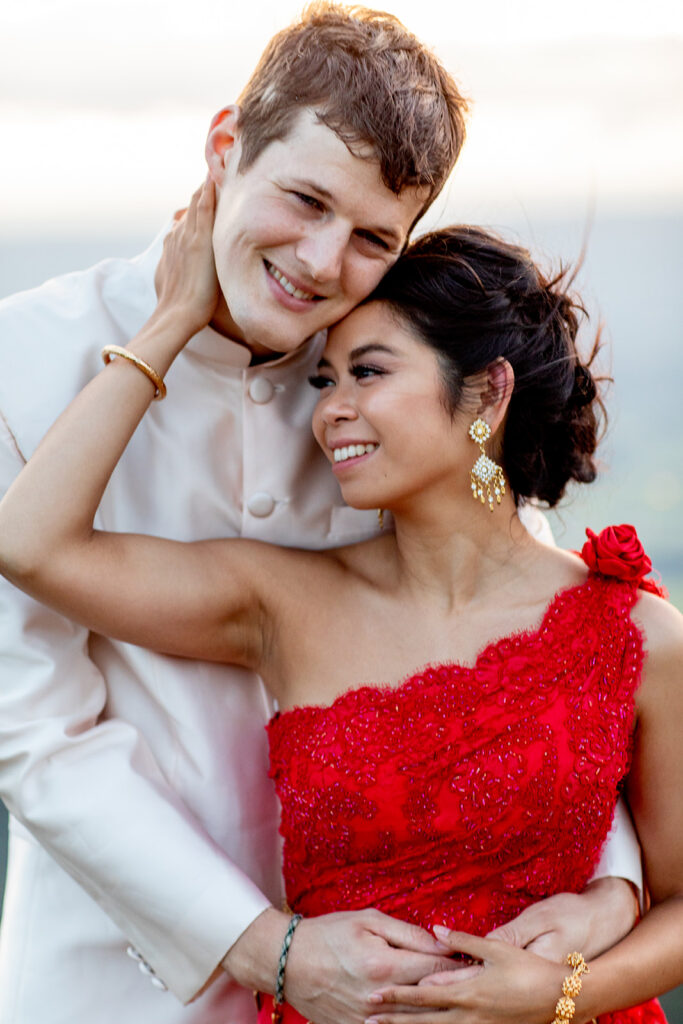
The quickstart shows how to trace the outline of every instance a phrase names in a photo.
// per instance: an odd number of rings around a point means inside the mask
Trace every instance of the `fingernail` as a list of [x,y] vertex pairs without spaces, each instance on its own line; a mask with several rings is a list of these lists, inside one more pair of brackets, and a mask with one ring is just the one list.
[[380,1024],[380,1019],[377,1017],[370,1017],[370,1018],[365,1019],[364,1024]]
[[434,925],[432,929],[434,935],[439,939],[448,939],[450,934],[450,929],[442,925]]
[[383,995],[379,992],[374,992],[368,996],[368,1002],[373,1003],[379,1004],[383,1002]]

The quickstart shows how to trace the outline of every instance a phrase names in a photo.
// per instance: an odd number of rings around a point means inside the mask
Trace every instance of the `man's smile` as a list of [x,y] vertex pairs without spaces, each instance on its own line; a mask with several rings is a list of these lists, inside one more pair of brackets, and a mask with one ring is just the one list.
[[264,258],[264,264],[269,275],[274,278],[285,292],[297,299],[310,302],[315,301],[320,301],[325,297],[315,293],[307,291],[303,289],[289,278],[273,264]]

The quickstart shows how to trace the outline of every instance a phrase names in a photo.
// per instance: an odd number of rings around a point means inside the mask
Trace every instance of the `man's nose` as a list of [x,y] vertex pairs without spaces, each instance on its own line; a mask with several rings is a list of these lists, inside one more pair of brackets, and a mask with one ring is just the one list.
[[297,244],[296,253],[297,257],[305,267],[313,280],[323,283],[338,280],[341,276],[344,257],[349,241],[349,229],[338,221],[325,224],[311,225],[311,229]]

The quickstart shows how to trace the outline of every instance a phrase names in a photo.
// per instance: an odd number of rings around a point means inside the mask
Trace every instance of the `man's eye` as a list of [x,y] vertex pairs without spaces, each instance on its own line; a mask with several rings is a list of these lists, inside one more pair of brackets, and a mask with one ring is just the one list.
[[309,383],[314,389],[322,390],[330,386],[334,383],[330,378],[323,375],[312,375],[307,378]]
[[376,247],[385,251],[389,251],[391,246],[382,238],[371,232],[363,231],[358,231],[357,233],[358,237]]
[[314,197],[304,193],[294,191],[292,194],[304,205],[317,210],[322,210],[323,206],[321,202]]

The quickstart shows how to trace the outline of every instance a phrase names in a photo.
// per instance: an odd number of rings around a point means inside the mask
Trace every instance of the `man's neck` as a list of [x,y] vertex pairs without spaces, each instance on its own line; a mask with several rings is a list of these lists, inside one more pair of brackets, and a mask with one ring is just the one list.
[[210,323],[211,328],[234,343],[246,349],[250,354],[249,365],[254,366],[279,358],[282,353],[260,348],[256,350],[244,340],[239,329],[233,320],[222,295],[215,313]]

